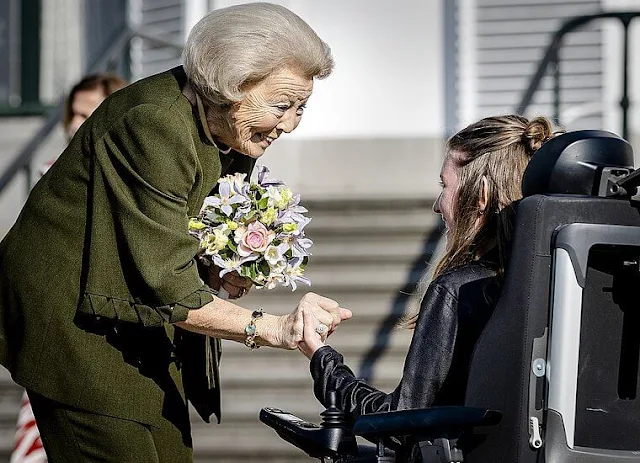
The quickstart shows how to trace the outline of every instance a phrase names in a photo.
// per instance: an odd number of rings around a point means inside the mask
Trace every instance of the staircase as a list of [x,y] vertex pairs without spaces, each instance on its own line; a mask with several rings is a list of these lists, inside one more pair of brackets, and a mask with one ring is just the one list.
[[[380,332],[383,321],[388,318],[393,308],[397,310],[406,303],[406,298],[398,291],[420,276],[413,267],[424,268],[424,263],[434,251],[439,237],[439,219],[430,211],[431,200],[387,203],[364,203],[352,204],[341,202],[306,204],[313,219],[308,227],[308,234],[314,241],[313,254],[306,272],[313,284],[311,290],[335,299],[354,312],[353,319],[341,325],[330,339],[330,344],[343,354],[348,364],[358,375],[364,358],[378,339],[385,339],[385,329]],[[319,422],[323,408],[314,398],[307,359],[299,353],[262,348],[251,353],[243,344],[224,342],[221,370],[223,391],[223,415],[221,424],[206,425],[194,413],[192,421],[196,462],[310,462],[305,454],[279,438],[274,431],[258,421],[259,410],[265,406],[277,407],[309,420]],[[391,392],[400,380],[404,360],[412,333],[401,329],[392,329],[385,349],[374,365],[373,384],[385,391]],[[253,291],[243,298],[241,304],[248,308],[263,307],[268,313],[288,313],[306,291],[304,287],[293,293],[289,290]]]
[[[308,227],[308,236],[314,240],[313,253],[306,274],[313,281],[312,291],[335,299],[354,312],[353,319],[344,323],[330,339],[330,344],[344,355],[347,363],[359,375],[364,358],[372,359],[373,384],[385,391],[392,392],[401,377],[404,358],[412,335],[405,330],[382,326],[393,310],[399,314],[406,304],[408,298],[400,290],[409,290],[436,247],[440,233],[440,220],[430,211],[432,199],[383,202],[326,202],[306,203],[312,220]],[[306,462],[311,461],[304,453],[280,439],[273,430],[260,423],[258,417],[260,409],[265,406],[277,407],[312,421],[319,422],[319,413],[324,409],[313,397],[307,359],[299,353],[264,348],[251,352],[242,344],[224,341],[221,370],[223,391],[223,415],[221,424],[205,424],[194,412],[192,416],[195,460],[199,463],[264,462]],[[0,373],[0,461],[7,461],[11,450],[21,392],[3,369]],[[247,308],[263,307],[269,313],[283,314],[291,311],[308,288],[302,287],[294,293],[286,289],[267,291],[253,290],[240,301]],[[379,350],[371,351],[377,340]]]

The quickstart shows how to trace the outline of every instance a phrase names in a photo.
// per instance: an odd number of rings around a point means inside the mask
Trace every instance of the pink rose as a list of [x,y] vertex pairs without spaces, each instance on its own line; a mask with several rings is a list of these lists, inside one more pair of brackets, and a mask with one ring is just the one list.
[[248,225],[245,234],[242,236],[238,245],[238,251],[239,255],[245,257],[253,253],[263,253],[274,238],[276,234],[272,231],[269,231],[260,221],[254,221]]

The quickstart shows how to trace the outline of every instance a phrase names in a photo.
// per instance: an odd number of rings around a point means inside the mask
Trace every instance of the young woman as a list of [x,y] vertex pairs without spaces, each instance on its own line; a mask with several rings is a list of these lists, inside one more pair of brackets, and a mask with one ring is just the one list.
[[387,394],[359,380],[343,362],[343,356],[324,343],[314,328],[319,324],[309,313],[305,315],[304,341],[299,348],[311,361],[310,367],[314,382],[314,392],[319,401],[326,405],[327,390],[337,391],[338,406],[354,418],[361,414],[400,409],[422,408],[437,405],[460,405],[464,400],[469,362],[476,342],[495,306],[500,295],[510,234],[511,203],[521,198],[521,179],[529,159],[542,144],[553,135],[551,124],[546,118],[538,118],[531,121],[519,116],[512,115],[483,119],[465,128],[450,139],[440,175],[442,190],[434,205],[434,211],[442,216],[447,230],[447,243],[445,253],[436,266],[433,279],[422,296],[419,313],[407,318],[407,324],[414,332],[400,384],[392,393]]

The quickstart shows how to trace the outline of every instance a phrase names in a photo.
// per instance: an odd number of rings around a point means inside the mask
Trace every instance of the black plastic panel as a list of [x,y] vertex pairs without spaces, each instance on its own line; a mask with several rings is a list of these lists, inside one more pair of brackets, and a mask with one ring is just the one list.
[[640,450],[640,401],[638,397],[640,340],[640,308],[638,294],[640,287],[640,246],[595,245],[591,249],[587,263],[580,336],[580,348],[576,404],[575,445],[580,447],[622,450]]

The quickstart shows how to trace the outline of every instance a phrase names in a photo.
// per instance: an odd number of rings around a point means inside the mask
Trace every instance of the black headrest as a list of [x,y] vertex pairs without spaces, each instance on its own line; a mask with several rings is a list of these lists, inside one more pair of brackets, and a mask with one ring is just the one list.
[[524,198],[536,194],[577,194],[592,195],[597,184],[604,167],[624,168],[633,170],[634,160],[633,151],[629,143],[611,132],[596,130],[582,130],[562,134],[547,141],[532,157],[524,173],[522,184],[522,191]]

